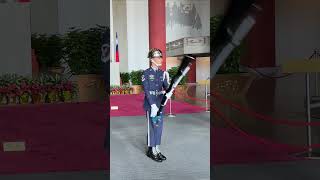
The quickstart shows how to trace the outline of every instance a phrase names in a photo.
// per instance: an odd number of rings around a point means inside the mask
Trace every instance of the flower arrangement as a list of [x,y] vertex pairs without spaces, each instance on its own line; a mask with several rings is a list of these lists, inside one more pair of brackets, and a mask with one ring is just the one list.
[[42,83],[41,79],[32,79],[30,87],[30,91],[32,102],[32,103],[36,104],[40,103],[44,103],[45,101],[46,91],[46,87],[45,89],[44,83]]
[[63,80],[59,86],[60,96],[63,102],[70,102],[74,96],[75,94],[76,96],[76,85],[69,81],[65,80]]
[[126,85],[122,86],[111,86],[110,93],[112,95],[128,94],[132,94],[132,88],[130,86]]
[[6,104],[14,104],[18,103],[19,99],[19,94],[20,96],[21,92],[19,88],[20,84],[20,79],[21,81],[22,77],[15,74],[4,74],[0,79],[1,83],[0,83],[3,88],[3,90],[5,93],[3,95],[6,101]]
[[0,104],[3,104],[4,102],[4,100],[6,96],[5,95],[7,94],[8,90],[6,87],[2,86],[0,86]]
[[31,87],[30,80],[26,79],[25,79],[21,81],[20,86],[19,88],[18,86],[18,94],[17,94],[19,98],[20,103],[22,104],[26,104],[30,102]]
[[65,102],[70,102],[76,93],[76,87],[71,81],[67,80],[58,75],[54,76],[48,75],[42,75],[37,78],[28,78],[16,75],[17,74],[5,74],[0,76],[0,104],[26,104],[31,103],[35,104],[42,103],[51,103],[60,101]]

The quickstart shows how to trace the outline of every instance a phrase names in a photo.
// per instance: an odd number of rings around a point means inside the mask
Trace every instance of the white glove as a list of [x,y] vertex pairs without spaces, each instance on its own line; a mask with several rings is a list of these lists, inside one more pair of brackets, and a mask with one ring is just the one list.
[[152,104],[151,107],[151,112],[150,117],[155,117],[156,116],[159,109],[156,105],[157,104]]

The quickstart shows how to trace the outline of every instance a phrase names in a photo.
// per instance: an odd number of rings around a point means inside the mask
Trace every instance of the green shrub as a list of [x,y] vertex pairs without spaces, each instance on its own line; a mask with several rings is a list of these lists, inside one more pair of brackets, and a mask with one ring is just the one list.
[[102,34],[107,31],[109,31],[109,27],[97,26],[97,27],[86,30],[71,28],[69,32],[65,36],[64,45],[65,43],[65,59],[68,64],[70,68],[72,73],[77,75],[84,74],[101,74],[103,65],[101,58]]
[[60,62],[64,55],[63,52],[63,48],[64,46],[62,37],[58,35],[54,35],[38,34],[34,33],[36,34],[32,34],[31,39],[31,45],[33,49],[34,49],[41,69],[46,69],[50,67],[60,67],[61,63]]
[[[179,67],[173,67],[168,70],[168,72],[171,80],[177,73],[179,68]],[[185,85],[187,81],[187,76],[184,76],[180,82],[179,81],[179,85]]]
[[141,79],[143,74],[143,70],[139,70],[137,71],[133,71],[130,73],[130,77],[131,79],[132,85],[142,85],[142,79]]
[[123,84],[128,83],[129,83],[130,78],[130,74],[126,72],[124,73],[120,73],[120,77],[122,81]]
[[[218,74],[234,73],[238,73],[240,72],[239,69],[241,54],[242,51],[243,53],[243,49],[244,47],[242,43],[239,47],[235,48],[228,58],[227,58],[225,62],[220,68],[217,73]],[[210,28],[211,46],[213,46],[213,41],[216,39],[217,31],[220,25],[223,18],[223,16],[219,15],[215,16],[210,18]]]

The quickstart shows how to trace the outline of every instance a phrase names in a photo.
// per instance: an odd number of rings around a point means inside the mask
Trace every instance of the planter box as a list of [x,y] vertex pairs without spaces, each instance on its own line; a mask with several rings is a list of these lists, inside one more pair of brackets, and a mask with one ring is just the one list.
[[176,89],[175,87],[174,96],[174,100],[175,98],[180,99],[180,98],[184,99],[186,94],[186,89],[187,91],[188,87],[187,85],[177,85]]
[[[256,76],[249,73],[241,73],[237,74],[217,74],[211,82],[211,88],[210,86],[211,94],[215,92],[219,94],[228,100],[235,103],[245,107],[248,107],[248,102],[246,96],[247,92]],[[233,120],[237,120],[248,119],[248,117],[237,111],[235,111],[229,106],[221,104],[220,102],[213,97],[211,99],[210,97],[211,103],[211,105],[215,106],[220,110],[229,118]],[[244,120],[246,121],[241,124],[244,126],[251,123],[250,121]],[[210,114],[213,115],[215,114]]]
[[0,106],[2,104],[6,104],[7,100],[6,102],[6,98],[5,95],[0,94]]
[[103,77],[104,76],[99,75],[91,74],[87,75],[77,75],[73,77],[76,79],[74,79],[78,87],[78,101],[81,102],[103,101],[104,101],[106,97],[106,94],[105,83]]
[[139,94],[143,92],[143,88],[142,85],[132,85],[132,90],[133,88],[132,93],[133,94]]
[[212,83],[210,88],[211,92],[216,92],[227,97],[244,97],[246,94],[250,86],[252,81],[255,77],[255,76],[249,73],[240,73],[236,74],[219,74],[215,76],[211,82]]
[[54,74],[59,74],[60,75],[64,72],[65,68],[63,67],[49,67],[48,70],[49,73]]

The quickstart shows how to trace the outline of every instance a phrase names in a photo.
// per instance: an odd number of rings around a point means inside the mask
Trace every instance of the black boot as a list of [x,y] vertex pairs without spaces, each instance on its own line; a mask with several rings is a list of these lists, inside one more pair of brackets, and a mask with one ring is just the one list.
[[161,160],[158,155],[154,155],[152,151],[152,147],[149,147],[146,153],[147,156],[153,160],[157,162],[162,162],[162,158]]
[[164,156],[160,151],[158,154],[159,159],[163,160],[163,161],[167,159],[166,156]]

